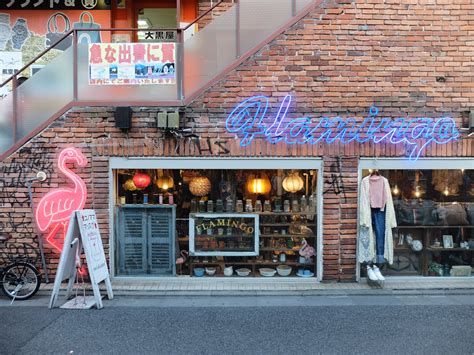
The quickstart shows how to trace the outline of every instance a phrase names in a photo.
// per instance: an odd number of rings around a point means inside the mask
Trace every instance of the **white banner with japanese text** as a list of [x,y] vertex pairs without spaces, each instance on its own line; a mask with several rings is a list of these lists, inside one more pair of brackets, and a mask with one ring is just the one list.
[[89,45],[88,55],[89,71],[89,85],[139,85],[162,84],[176,84],[176,58],[175,43],[95,43]]

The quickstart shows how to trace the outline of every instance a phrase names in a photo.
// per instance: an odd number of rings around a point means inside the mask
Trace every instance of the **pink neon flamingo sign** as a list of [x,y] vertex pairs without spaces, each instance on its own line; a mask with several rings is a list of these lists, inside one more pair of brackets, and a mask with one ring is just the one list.
[[[60,152],[57,166],[59,171],[63,174],[73,183],[73,187],[64,187],[52,189],[46,195],[42,197],[36,208],[35,215],[36,223],[40,231],[44,232],[51,227],[45,240],[50,244],[58,251],[62,251],[64,239],[72,212],[83,209],[87,196],[87,189],[85,184],[82,179],[67,167],[65,163],[74,163],[78,166],[83,167],[87,166],[87,160],[80,150],[72,147],[64,149]],[[54,238],[62,226],[62,237],[57,242]]]

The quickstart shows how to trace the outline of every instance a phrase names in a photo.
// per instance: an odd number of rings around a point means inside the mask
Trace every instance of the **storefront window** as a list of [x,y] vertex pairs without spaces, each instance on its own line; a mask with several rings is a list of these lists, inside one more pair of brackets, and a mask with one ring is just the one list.
[[115,170],[115,266],[117,275],[140,275],[243,276],[257,277],[266,276],[289,276],[312,277],[317,276],[317,170],[236,170],[134,169],[130,170]]
[[[406,276],[410,275],[433,276],[470,276],[474,265],[474,170],[455,169],[447,170],[378,170],[379,174],[387,178],[390,184],[396,218],[398,226],[393,232],[393,238],[394,260],[392,265],[384,264],[382,272],[386,275]],[[372,173],[372,170],[366,169],[362,171],[364,177]],[[366,268],[361,266],[361,276],[366,276]]]

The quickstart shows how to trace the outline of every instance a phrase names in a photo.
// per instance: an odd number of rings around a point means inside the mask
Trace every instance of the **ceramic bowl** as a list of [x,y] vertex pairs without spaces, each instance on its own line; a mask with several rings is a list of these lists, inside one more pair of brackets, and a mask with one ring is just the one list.
[[292,271],[292,267],[287,265],[279,265],[277,268],[277,273],[281,276],[285,277],[290,275]]
[[238,275],[239,276],[248,276],[250,274],[251,270],[247,268],[239,268],[241,269],[237,269],[236,272]]
[[210,276],[213,276],[216,272],[216,268],[214,267],[206,267],[205,270],[206,274]]
[[271,277],[275,275],[276,274],[276,270],[271,268],[262,268],[258,270],[260,271],[261,276],[267,277]]
[[195,276],[200,277],[204,276],[205,269],[203,268],[194,268],[194,272]]

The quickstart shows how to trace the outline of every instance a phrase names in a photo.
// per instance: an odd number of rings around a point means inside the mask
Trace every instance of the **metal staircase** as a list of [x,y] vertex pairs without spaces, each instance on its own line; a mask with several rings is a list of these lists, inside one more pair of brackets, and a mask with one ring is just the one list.
[[[176,83],[164,85],[145,85],[95,86],[89,85],[88,44],[77,43],[81,30],[72,30],[53,46],[42,53],[3,84],[13,83],[13,92],[0,100],[0,161],[22,146],[56,119],[73,107],[82,106],[185,106],[236,67],[276,37],[309,13],[320,2],[312,0],[239,0],[199,31],[185,41],[183,32],[208,13],[202,15],[185,28],[171,30],[177,31],[176,52]],[[46,66],[17,87],[17,76],[64,41],[72,40],[72,45],[56,57]],[[122,31],[137,32],[137,29],[99,29],[103,32]],[[219,3],[207,12],[214,10]]]

